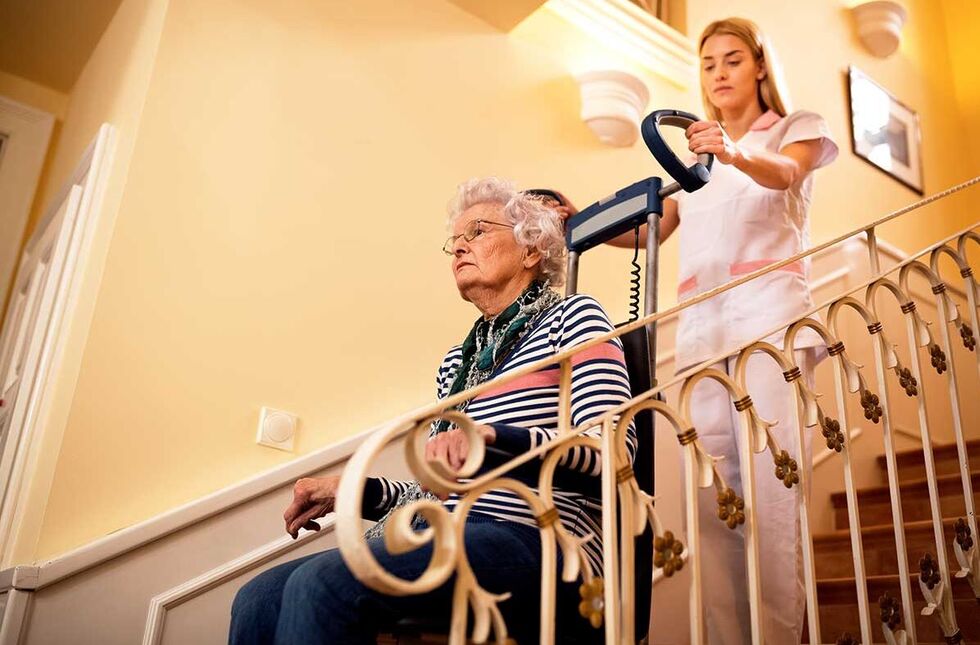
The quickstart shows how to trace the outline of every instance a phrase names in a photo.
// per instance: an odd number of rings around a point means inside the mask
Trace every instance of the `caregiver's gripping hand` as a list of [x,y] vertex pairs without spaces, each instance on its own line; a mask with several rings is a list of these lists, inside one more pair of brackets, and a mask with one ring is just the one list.
[[702,120],[691,124],[684,133],[688,141],[688,147],[691,152],[697,154],[712,153],[720,163],[729,164],[735,164],[742,157],[742,153],[738,146],[729,136],[719,122]]

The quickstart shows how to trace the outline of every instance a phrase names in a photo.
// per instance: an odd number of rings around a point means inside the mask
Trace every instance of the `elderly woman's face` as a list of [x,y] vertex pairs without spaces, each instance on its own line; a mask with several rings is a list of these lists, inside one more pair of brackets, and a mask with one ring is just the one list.
[[[457,236],[452,248],[453,254],[452,270],[460,294],[468,301],[467,293],[474,289],[500,290],[529,274],[531,267],[525,266],[527,257],[522,246],[516,241],[512,227],[504,215],[502,205],[494,203],[480,203],[472,206],[458,216],[453,225],[453,236]],[[467,226],[476,220],[481,220],[486,223],[479,225],[480,233],[469,242],[462,234]]]

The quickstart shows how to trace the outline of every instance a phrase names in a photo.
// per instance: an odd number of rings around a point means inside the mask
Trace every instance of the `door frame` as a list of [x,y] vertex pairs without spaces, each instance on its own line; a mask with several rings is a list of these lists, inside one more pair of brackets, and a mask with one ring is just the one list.
[[[0,454],[0,464],[9,465],[10,478],[0,484],[0,565],[10,560],[29,510],[29,500],[45,451],[58,450],[58,446],[47,444],[60,442],[60,436],[48,427],[54,401],[54,377],[59,374],[65,359],[69,333],[78,308],[83,274],[90,261],[92,240],[100,219],[117,138],[113,126],[103,124],[73,173],[55,196],[24,249],[24,260],[40,251],[46,240],[50,242],[52,225],[66,224],[63,233],[54,237],[63,239],[59,271],[50,273],[51,284],[42,287],[50,293],[49,320],[34,326],[30,378],[21,383],[14,405],[21,409],[17,416],[18,426],[9,428],[9,437]],[[60,213],[67,211],[66,202],[76,204],[74,219],[57,220]],[[14,331],[5,329],[0,336],[0,348],[6,343],[5,337]],[[4,317],[12,319],[14,307]]]
[[25,229],[34,199],[49,144],[54,122],[53,115],[0,96],[0,135],[5,139],[0,154],[0,237],[0,315],[3,315],[9,292],[13,289],[14,272],[17,266]]

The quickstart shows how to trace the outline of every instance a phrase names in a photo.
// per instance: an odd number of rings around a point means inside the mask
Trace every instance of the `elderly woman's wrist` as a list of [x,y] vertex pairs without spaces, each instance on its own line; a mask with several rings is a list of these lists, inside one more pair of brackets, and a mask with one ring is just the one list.
[[497,449],[513,455],[520,454],[530,449],[530,436],[528,430],[522,427],[499,423],[489,424],[493,429],[495,434],[495,438],[492,444]]
[[493,425],[487,424],[483,424],[478,427],[479,432],[483,436],[485,444],[490,445],[495,444],[497,436],[496,430]]

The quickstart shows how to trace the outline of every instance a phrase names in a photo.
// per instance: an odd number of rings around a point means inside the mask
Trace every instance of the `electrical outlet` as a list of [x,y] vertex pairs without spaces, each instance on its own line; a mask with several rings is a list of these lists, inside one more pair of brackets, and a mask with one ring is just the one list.
[[288,412],[262,406],[256,440],[258,444],[286,451],[293,451],[295,436],[298,424],[298,417]]

